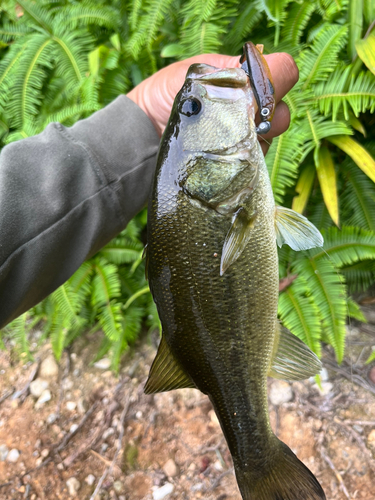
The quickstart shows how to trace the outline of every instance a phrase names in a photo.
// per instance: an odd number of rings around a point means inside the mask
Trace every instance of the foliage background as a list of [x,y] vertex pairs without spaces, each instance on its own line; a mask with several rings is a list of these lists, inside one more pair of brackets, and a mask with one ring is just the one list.
[[[57,121],[69,126],[104,106],[165,65],[200,53],[219,52],[237,55],[246,40],[264,44],[266,53],[285,50],[295,58],[300,70],[300,81],[285,99],[293,113],[289,131],[274,141],[266,159],[277,204],[282,204],[306,214],[325,235],[325,248],[296,253],[284,246],[280,252],[280,278],[298,277],[280,295],[279,314],[282,322],[320,355],[321,340],[332,345],[340,362],[344,353],[346,316],[363,319],[358,306],[347,294],[365,289],[373,283],[375,272],[375,166],[374,159],[375,59],[375,3],[371,0],[257,0],[244,2],[237,0],[76,0],[3,0],[0,6],[0,146],[39,133],[50,122]],[[3,331],[23,353],[30,355],[26,332],[43,319],[43,338],[50,337],[56,357],[83,331],[100,328],[105,332],[98,358],[110,351],[114,370],[118,369],[121,355],[135,339],[145,323],[151,328],[158,328],[157,314],[144,277],[143,251],[146,219],[144,211],[136,217],[122,233],[79,269],[71,279],[40,304],[16,320]]]

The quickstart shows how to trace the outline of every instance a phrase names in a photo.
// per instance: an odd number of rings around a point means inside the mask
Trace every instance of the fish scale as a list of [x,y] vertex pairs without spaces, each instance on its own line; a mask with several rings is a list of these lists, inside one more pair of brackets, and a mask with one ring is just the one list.
[[[278,362],[291,377],[310,376],[320,370],[321,365],[314,354],[289,332],[281,331],[277,319],[278,287],[278,262],[276,241],[306,248],[323,243],[320,234],[305,218],[275,205],[267,168],[255,133],[253,96],[246,76],[241,69],[221,70],[204,65],[194,65],[189,69],[185,84],[176,98],[169,123],[162,139],[148,215],[147,272],[151,291],[157,307],[163,330],[162,339],[145,388],[147,393],[183,387],[196,387],[209,396],[217,415],[232,455],[239,487],[244,500],[324,500],[324,494],[315,478],[286,445],[277,439],[270,426],[267,399],[267,375],[278,376]],[[282,229],[277,230],[277,211]],[[300,366],[303,354],[306,366]],[[220,84],[217,90],[213,84],[217,80]],[[284,347],[278,356],[278,345]],[[292,366],[298,366],[298,376]],[[230,88],[223,88],[224,80]]]

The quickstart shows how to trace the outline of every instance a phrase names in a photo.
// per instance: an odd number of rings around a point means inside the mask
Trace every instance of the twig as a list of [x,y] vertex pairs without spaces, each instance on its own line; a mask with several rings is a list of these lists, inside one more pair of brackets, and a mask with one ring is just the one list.
[[27,381],[23,388],[21,390],[14,392],[13,396],[14,400],[16,398],[20,398],[21,403],[22,402],[26,399],[29,388],[31,383],[34,379],[39,369],[40,361],[40,359],[38,359],[35,364],[33,369],[32,369]]
[[[353,373],[353,374],[349,373],[345,370],[342,368],[337,367],[333,362],[327,359],[326,358],[323,362],[324,365],[328,365],[329,368],[343,376],[352,382],[362,387],[372,393],[375,394],[375,388],[370,385],[365,379],[358,374]],[[354,366],[352,370],[355,370]]]
[[279,292],[281,292],[291,285],[293,282],[298,276],[299,275],[291,275],[281,279],[279,282]]
[[319,450],[322,457],[334,473],[340,485],[341,489],[347,498],[350,500],[350,496],[347,490],[341,475],[337,470],[334,464],[329,457],[325,449],[321,444]]
[[54,451],[56,453],[60,452],[67,445],[70,440],[84,425],[98,406],[98,402],[96,401],[85,414],[78,425],[78,427],[73,431],[68,433]]
[[0,399],[0,405],[8,398],[14,393],[15,389],[13,386],[12,388],[5,392],[3,396]]
[[122,442],[124,436],[125,430],[124,422],[130,405],[130,392],[127,396],[122,413],[120,419],[121,428],[118,440],[117,448],[114,455],[113,459],[110,465],[106,468],[97,485],[93,493],[90,498],[90,500],[94,500],[107,476],[107,475],[111,474],[112,470],[115,465],[118,456],[121,450]]
[[345,422],[343,423],[351,425],[370,426],[374,426],[375,428],[375,421],[356,420],[351,420],[347,419],[343,421]]
[[210,491],[212,491],[217,488],[220,484],[221,480],[226,476],[230,474],[233,474],[234,470],[235,469],[231,468],[225,471],[215,480],[210,489]]

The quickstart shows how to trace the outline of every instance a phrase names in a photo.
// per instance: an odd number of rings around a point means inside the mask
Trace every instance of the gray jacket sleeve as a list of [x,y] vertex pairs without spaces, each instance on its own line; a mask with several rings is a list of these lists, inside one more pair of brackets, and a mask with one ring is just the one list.
[[89,118],[78,122],[69,129],[57,123],[50,124],[42,134],[10,144],[3,149],[0,158],[0,328],[36,304],[68,279],[84,261],[95,253],[126,226],[127,222],[145,205],[150,188],[155,165],[159,138],[151,122],[141,109],[125,96],[120,96],[112,103]]

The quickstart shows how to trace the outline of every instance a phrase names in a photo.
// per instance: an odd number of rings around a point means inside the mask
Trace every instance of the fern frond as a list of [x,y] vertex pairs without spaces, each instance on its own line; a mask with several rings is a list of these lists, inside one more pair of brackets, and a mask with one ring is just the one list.
[[105,303],[109,304],[112,299],[120,295],[120,283],[117,272],[117,267],[114,265],[109,263],[101,257],[94,260],[94,269],[95,275],[92,282],[92,304],[95,306],[99,306]]
[[49,123],[58,122],[64,124],[71,121],[75,122],[79,119],[86,114],[90,114],[100,109],[100,105],[84,104],[82,105],[78,105],[68,106],[53,114],[49,114],[47,118],[43,122],[40,127],[42,131]]
[[92,3],[87,2],[76,5],[70,5],[60,10],[59,14],[54,19],[54,23],[59,23],[63,24],[65,29],[68,27],[73,30],[79,26],[85,26],[92,25],[105,27],[109,29],[114,29],[118,28],[119,24],[118,11],[111,7],[102,5],[93,7]]
[[329,260],[312,258],[307,257],[298,259],[293,266],[293,273],[300,275],[307,281],[313,299],[318,308],[323,327],[324,339],[328,341],[334,348],[337,360],[341,362],[343,358],[345,342],[346,296],[346,290],[342,276],[339,275],[333,264]]
[[141,49],[145,46],[151,47],[156,37],[158,28],[163,22],[173,0],[147,0],[144,6],[145,14],[143,15],[135,33],[131,36],[126,45],[127,49],[136,60],[138,59]]
[[311,109],[305,109],[306,117],[307,119],[301,122],[300,128],[305,140],[303,158],[311,151],[315,148],[320,146],[320,141],[331,136],[339,135],[336,133],[340,130],[340,135],[352,135],[353,132],[349,125],[341,121],[337,121],[327,120],[322,116],[318,114],[317,110]]
[[112,368],[117,372],[119,367],[121,356],[127,349],[129,345],[135,341],[140,330],[144,313],[144,309],[132,307],[126,311],[127,313],[123,320],[122,330],[119,337],[114,342],[112,348],[113,355],[112,356]]
[[232,26],[228,29],[227,34],[223,41],[224,46],[227,46],[230,53],[235,54],[240,53],[242,46],[244,42],[250,34],[253,27],[259,22],[262,17],[262,13],[253,2],[247,2],[244,4],[240,4],[240,8],[245,7],[239,11]]
[[337,227],[333,227],[323,232],[324,240],[324,250],[319,250],[311,251],[312,259],[316,261],[323,258],[328,255],[336,267],[348,266],[363,260],[375,260],[375,232],[361,229],[357,227],[342,227],[341,231]]
[[324,17],[324,19],[329,20],[334,19],[339,14],[344,14],[347,9],[348,4],[350,0],[320,0],[321,7],[321,11]]
[[131,263],[137,260],[143,251],[143,245],[139,242],[133,241],[126,237],[122,238],[118,237],[105,246],[100,252],[100,255],[104,257],[107,261],[112,263],[118,265],[126,263]]
[[317,8],[314,2],[307,1],[303,1],[300,3],[296,3],[292,8],[289,13],[282,32],[285,38],[290,41],[294,45],[298,45],[304,29],[305,29],[312,15]]
[[32,31],[30,27],[25,24],[4,23],[0,28],[0,40],[1,40],[7,43],[18,37],[24,36]]
[[13,81],[12,90],[9,101],[5,107],[6,113],[12,117],[11,122],[11,127],[19,129],[23,129],[25,125],[32,117],[37,115],[42,98],[41,89],[46,75],[46,71],[52,68],[51,60],[53,56],[52,40],[48,34],[36,34],[29,39],[21,58],[17,66],[17,73]]
[[307,49],[302,51],[297,61],[300,71],[301,88],[304,90],[313,84],[319,81],[325,80],[330,73],[334,70],[337,63],[339,53],[346,43],[348,30],[347,26],[331,25],[325,25],[316,36],[312,45]]
[[342,168],[346,181],[343,191],[341,195],[342,200],[343,214],[342,218],[346,225],[351,226],[356,226],[370,230],[375,231],[375,184],[351,161],[348,160],[343,163]]
[[[351,75],[352,65],[342,70],[335,71],[325,83],[318,84],[315,88],[315,99],[319,105],[320,111],[326,115],[331,114],[331,109],[334,121],[342,106],[344,113],[345,119],[349,121],[348,104],[350,105],[356,117],[360,114],[368,110],[373,113],[375,109],[375,76],[369,72],[362,72],[356,77]],[[349,85],[346,91],[346,83],[349,79]]]
[[281,204],[287,187],[292,186],[297,176],[299,163],[301,159],[304,149],[304,135],[300,133],[298,124],[293,124],[289,130],[274,140],[265,159],[269,173],[276,204]]
[[115,300],[110,301],[100,307],[98,313],[98,319],[101,326],[105,334],[111,341],[116,342],[120,337],[122,333],[122,315],[121,304]]
[[312,297],[309,293],[309,287],[307,282],[304,277],[300,276],[287,289],[280,294],[279,301],[278,311],[282,324],[309,346],[319,357],[321,353],[321,346],[320,342],[322,335],[322,328],[319,319],[319,311]]
[[25,16],[29,17],[32,21],[42,28],[46,33],[52,34],[53,29],[52,28],[53,20],[47,9],[41,7],[34,2],[30,2],[29,0],[17,0],[17,3],[21,6]]

